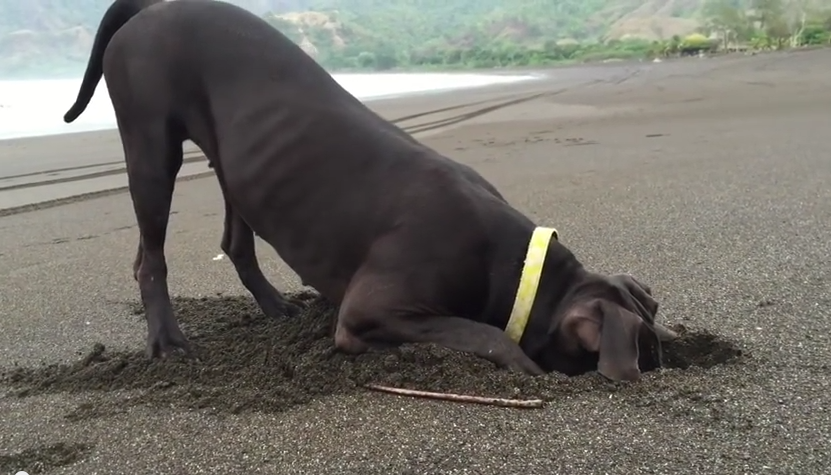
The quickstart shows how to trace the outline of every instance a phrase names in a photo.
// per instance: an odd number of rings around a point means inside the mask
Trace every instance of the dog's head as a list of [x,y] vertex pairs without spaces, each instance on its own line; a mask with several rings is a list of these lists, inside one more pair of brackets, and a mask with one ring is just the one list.
[[554,312],[548,334],[549,343],[537,358],[544,369],[574,375],[596,370],[605,377],[614,381],[634,381],[639,379],[642,372],[649,371],[661,366],[661,343],[678,337],[673,332],[654,322],[659,307],[649,287],[637,281],[634,277],[624,274],[607,276],[587,272],[576,284]]

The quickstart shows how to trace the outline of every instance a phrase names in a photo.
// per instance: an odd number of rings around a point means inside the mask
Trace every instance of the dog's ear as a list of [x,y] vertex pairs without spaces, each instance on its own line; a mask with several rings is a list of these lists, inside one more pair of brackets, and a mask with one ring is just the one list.
[[602,325],[600,329],[598,372],[605,377],[614,381],[636,381],[640,379],[639,358],[639,337],[644,322],[639,316],[610,301],[600,300],[598,306],[602,315]]
[[606,378],[615,381],[634,381],[640,378],[638,340],[643,322],[640,317],[607,300],[599,299],[572,306],[565,315],[562,322],[564,338],[561,342],[563,350],[571,354],[579,348],[599,356],[597,363],[597,371]]
[[564,317],[562,323],[562,328],[564,332],[564,338],[561,343],[566,353],[574,353],[580,348],[592,353],[598,353],[600,350],[600,330],[602,323],[602,315],[596,301],[588,303],[581,303],[570,308]]

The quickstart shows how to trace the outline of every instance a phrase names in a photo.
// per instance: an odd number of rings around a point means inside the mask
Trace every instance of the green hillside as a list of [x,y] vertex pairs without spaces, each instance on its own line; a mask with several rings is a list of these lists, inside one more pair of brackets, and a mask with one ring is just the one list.
[[[512,56],[525,55],[528,50],[548,51],[557,56],[553,50],[559,42],[564,51],[575,51],[574,45],[628,37],[650,41],[668,39],[675,35],[683,36],[695,32],[700,25],[697,19],[701,11],[701,0],[500,0],[467,1],[417,0],[394,2],[379,0],[312,0],[311,7],[324,14],[273,13],[265,16],[269,21],[295,41],[303,44],[325,64],[339,69],[374,65],[380,68],[403,65],[434,65],[467,64],[478,67],[494,67],[504,65],[506,56],[513,65]],[[559,59],[538,57],[537,62]],[[662,34],[655,33],[655,28],[664,30]],[[645,19],[644,26],[636,23]]]
[[[683,50],[682,38],[700,31],[726,44],[739,42],[780,47],[825,42],[831,21],[831,3],[827,0],[230,0],[264,17],[329,69],[361,69],[495,67],[666,54]],[[78,75],[87,59],[96,27],[111,0],[0,0],[0,76],[41,76]]]

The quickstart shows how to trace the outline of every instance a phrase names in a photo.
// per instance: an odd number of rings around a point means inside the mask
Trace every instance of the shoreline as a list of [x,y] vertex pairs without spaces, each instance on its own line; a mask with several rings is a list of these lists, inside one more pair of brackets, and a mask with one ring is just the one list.
[[[624,59],[610,59],[575,63],[563,62],[532,66],[515,66],[495,68],[443,69],[428,69],[373,71],[326,71],[331,75],[364,75],[368,76],[387,75],[431,75],[454,76],[505,76],[518,77],[515,81],[436,88],[437,89],[408,91],[368,97],[360,100],[365,103],[402,99],[410,97],[420,97],[485,88],[490,88],[524,82],[544,80],[558,72],[574,70],[653,64],[653,60],[626,58]],[[79,131],[42,134],[0,138],[0,145],[7,141],[44,138],[54,136],[66,136],[76,134],[116,131],[117,127],[106,127]],[[753,54],[755,55],[797,54],[826,48],[825,47],[807,47],[777,51],[761,51]],[[5,81],[33,81],[82,79],[78,76],[61,76],[50,78],[0,78],[0,82]],[[742,52],[727,52],[705,56],[705,60],[734,58],[753,56]],[[673,57],[661,59],[660,63],[670,64],[674,63],[701,60],[696,57]]]
[[[360,75],[364,76],[393,75],[431,75],[454,76],[524,76],[514,82],[530,81],[544,79],[557,72],[579,69],[587,69],[652,64],[654,61],[643,58],[612,59],[594,60],[579,62],[558,62],[532,66],[513,66],[493,68],[482,68],[434,69],[430,68],[414,69],[395,69],[383,71],[359,70],[326,71],[332,75]],[[360,100],[366,103],[407,97],[422,96],[487,87],[497,87],[502,83],[463,86],[395,93],[369,97]],[[812,46],[782,50],[758,51],[751,54],[744,52],[726,52],[707,55],[704,59],[717,59],[743,57],[758,55],[797,54],[829,48],[825,46]],[[116,126],[79,131],[42,134],[0,138],[0,143],[11,140],[41,138],[50,136],[115,130]],[[0,81],[17,81],[21,82],[36,81],[82,79],[79,75],[47,77],[0,77]],[[701,60],[697,57],[679,57],[661,58],[660,63],[674,63]]]
[[[395,68],[383,70],[367,69],[350,69],[326,70],[331,74],[428,74],[432,73],[449,74],[499,74],[503,70],[519,71],[528,70],[546,70],[615,62],[648,62],[655,58],[624,56],[618,58],[614,57],[599,59],[565,60],[545,62],[535,66],[524,66],[514,65],[502,67],[452,66],[454,65],[427,66],[408,68]],[[765,54],[787,52],[810,51],[827,48],[831,48],[831,45],[813,44],[779,50],[770,50],[764,49],[740,51],[719,51],[706,53],[708,57],[716,57],[751,54]],[[85,71],[86,63],[78,63],[84,66],[71,74],[57,74],[44,79],[42,76],[25,74],[21,75],[0,75],[0,81],[30,81],[48,79],[73,79],[82,77]],[[682,56],[662,57],[661,61],[683,60],[691,58]]]
[[[335,73],[329,72],[342,86],[364,103],[415,96],[423,96],[495,86],[508,83],[514,83],[537,80],[544,78],[544,74],[530,72],[518,72],[502,71],[498,73],[425,71],[419,73],[397,72],[369,73]],[[359,91],[351,92],[345,83],[357,77],[378,76],[393,78],[400,75],[409,79],[420,75],[434,78],[438,76],[443,78],[452,77],[467,77],[469,82],[460,84],[440,85],[430,89],[412,89],[380,94],[368,93]],[[118,130],[113,120],[105,126],[91,126],[83,130],[36,133],[24,132],[20,135],[0,136],[0,142],[23,139],[33,139],[84,133]],[[23,83],[41,81],[59,81],[76,80],[80,83],[82,78],[78,77],[70,78],[44,78],[25,80],[9,80]],[[491,80],[479,81],[484,78]],[[102,93],[96,90],[97,95]],[[500,79],[507,77],[512,79]]]
[[[360,75],[429,74],[466,75],[497,75],[512,74],[512,72],[539,70],[548,70],[562,68],[577,67],[595,64],[602,64],[610,62],[636,62],[649,61],[645,59],[625,58],[617,59],[611,58],[602,60],[570,61],[562,61],[552,62],[531,66],[478,67],[451,66],[411,68],[396,68],[384,70],[364,69],[357,69],[325,70],[331,75]],[[79,79],[83,77],[85,68],[81,68],[78,73],[45,77],[33,75],[11,76],[0,76],[0,81],[33,81],[55,79],[60,80]]]

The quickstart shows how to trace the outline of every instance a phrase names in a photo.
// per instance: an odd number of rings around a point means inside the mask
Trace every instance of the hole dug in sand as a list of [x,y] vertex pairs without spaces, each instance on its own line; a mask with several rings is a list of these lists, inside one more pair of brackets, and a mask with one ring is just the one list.
[[[431,345],[405,346],[399,349],[351,356],[334,351],[332,338],[335,309],[315,294],[307,292],[291,296],[304,310],[299,317],[275,320],[265,317],[251,297],[174,298],[174,310],[197,352],[198,361],[175,357],[162,361],[149,361],[142,351],[123,352],[107,351],[101,343],[75,363],[6,370],[1,381],[10,386],[21,396],[60,392],[142,390],[128,398],[131,404],[172,405],[235,413],[246,411],[280,411],[322,396],[363,391],[363,385],[376,384],[424,390],[506,398],[522,398],[552,400],[566,395],[598,390],[609,385],[593,374],[570,378],[556,373],[536,378],[496,369],[494,365],[480,358]],[[739,349],[711,334],[692,332],[682,327],[674,327],[680,335],[678,341],[665,345],[665,363],[668,368],[710,367],[735,361],[742,355]],[[91,405],[72,415],[75,419],[121,411],[127,404],[120,400]],[[647,377],[638,384],[648,386],[659,378]]]
[[736,361],[743,355],[742,351],[734,344],[713,334],[706,332],[692,332],[682,325],[669,327],[678,334],[679,338],[673,342],[663,343],[663,363],[665,368],[686,369],[693,367],[708,369],[718,365],[728,364]]

